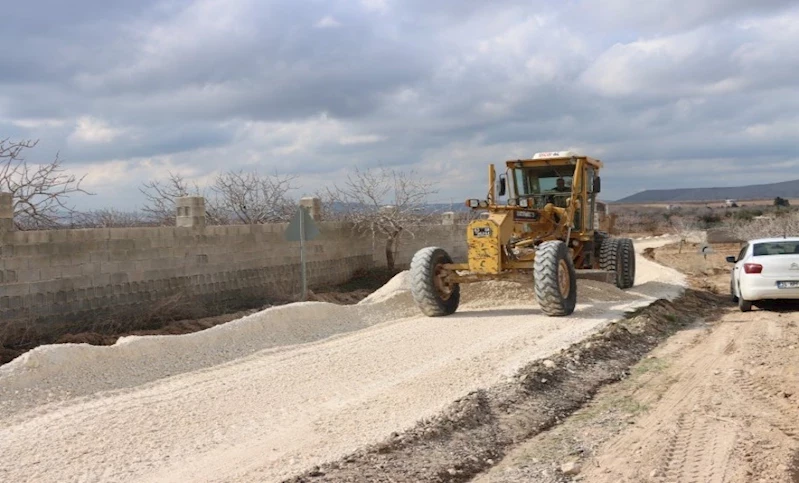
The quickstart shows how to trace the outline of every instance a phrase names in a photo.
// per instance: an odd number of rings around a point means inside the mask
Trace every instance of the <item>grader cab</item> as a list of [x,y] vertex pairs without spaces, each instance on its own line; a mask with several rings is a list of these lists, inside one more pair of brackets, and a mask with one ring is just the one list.
[[497,178],[494,165],[489,165],[489,191],[486,199],[470,199],[465,202],[470,209],[482,212],[480,217],[467,226],[468,261],[455,263],[446,251],[437,247],[427,247],[417,252],[412,259],[410,271],[412,296],[422,312],[429,316],[443,316],[456,312],[460,299],[460,284],[491,280],[532,281],[536,299],[544,313],[551,316],[564,316],[573,313],[577,298],[577,278],[591,278],[613,283],[621,289],[633,287],[635,277],[635,257],[632,239],[614,238],[597,228],[597,197],[601,189],[599,172],[603,165],[601,161],[568,151],[537,153],[530,159],[506,161],[505,172]]

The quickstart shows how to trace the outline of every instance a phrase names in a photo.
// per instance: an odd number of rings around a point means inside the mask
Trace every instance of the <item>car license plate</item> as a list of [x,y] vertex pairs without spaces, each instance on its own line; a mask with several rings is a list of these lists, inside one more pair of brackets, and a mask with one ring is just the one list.
[[795,288],[799,288],[799,281],[779,281],[781,282],[777,282],[777,287],[781,289]]

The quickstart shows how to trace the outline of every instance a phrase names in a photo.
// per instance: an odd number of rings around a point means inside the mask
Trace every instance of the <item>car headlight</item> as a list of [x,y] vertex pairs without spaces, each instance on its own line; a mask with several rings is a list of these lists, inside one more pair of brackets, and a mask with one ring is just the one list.
[[515,206],[518,204],[518,200],[514,198],[510,198],[509,200],[508,198],[508,205],[511,206]]
[[483,208],[487,208],[488,206],[488,202],[486,200],[482,200],[479,202],[479,206]]
[[479,205],[480,201],[477,199],[468,199],[467,202],[467,206],[469,206],[471,208],[477,208]]
[[519,206],[526,208],[529,206],[529,199],[527,198],[521,198],[519,201]]

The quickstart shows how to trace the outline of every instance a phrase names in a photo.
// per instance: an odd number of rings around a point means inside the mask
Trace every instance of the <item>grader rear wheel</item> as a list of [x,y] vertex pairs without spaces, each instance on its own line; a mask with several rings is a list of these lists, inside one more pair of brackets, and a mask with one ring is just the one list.
[[619,273],[620,277],[620,281],[619,288],[626,289],[633,287],[635,282],[636,262],[633,241],[628,238],[619,239],[619,253],[620,263],[619,261],[620,269]]
[[417,252],[412,259],[410,270],[412,296],[416,304],[425,315],[432,317],[449,315],[455,312],[459,306],[460,294],[459,284],[446,282],[446,271],[442,266],[453,262],[445,250],[437,247],[428,247]]
[[550,241],[541,244],[536,253],[534,268],[534,286],[536,298],[543,312],[551,316],[563,316],[570,315],[575,309],[577,296],[576,273],[567,245],[561,241]]
[[600,269],[605,270],[614,271],[616,275],[615,284],[619,289],[626,289],[630,288],[634,285],[636,266],[634,247],[632,240],[628,238],[603,238],[599,249],[600,257]]

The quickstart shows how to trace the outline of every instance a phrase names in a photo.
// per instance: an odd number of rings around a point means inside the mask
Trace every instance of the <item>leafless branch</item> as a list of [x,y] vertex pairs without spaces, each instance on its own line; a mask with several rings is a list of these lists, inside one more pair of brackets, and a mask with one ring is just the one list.
[[111,208],[104,208],[75,214],[71,223],[73,227],[80,228],[109,228],[126,227],[149,226],[157,224],[147,218],[143,213],[137,212],[127,212],[121,211]]
[[799,212],[795,211],[788,212],[778,212],[758,217],[748,221],[742,220],[737,220],[732,223],[729,228],[732,233],[738,238],[742,240],[748,240],[769,237],[794,236],[799,236]]
[[179,174],[170,173],[168,179],[163,181],[151,181],[144,184],[140,190],[145,196],[148,202],[142,210],[153,220],[162,225],[175,225],[175,198],[187,196],[201,196],[205,197],[207,223],[218,225],[236,223],[253,224],[283,221],[290,217],[295,204],[287,194],[293,189],[292,183],[296,176],[263,176],[256,172],[232,171],[217,176],[211,186],[202,190],[197,183],[190,183]]
[[383,235],[386,239],[386,249],[387,265],[389,269],[394,269],[394,260],[400,235],[405,231],[413,235],[412,226],[417,224],[427,216],[424,205],[428,196],[435,193],[434,183],[426,181],[412,172],[407,173],[385,168],[362,171],[356,168],[341,186],[327,187],[322,195],[327,211],[336,211],[340,218],[353,224],[356,229],[371,232],[373,236]]
[[217,177],[211,189],[214,195],[212,199],[208,201],[219,213],[223,213],[235,222],[246,224],[258,224],[285,221],[291,217],[296,204],[287,194],[293,189],[292,182],[298,177],[291,175],[276,175],[268,176],[261,175],[256,172],[231,171]]
[[142,210],[152,221],[160,225],[167,226],[175,226],[176,210],[175,202],[176,198],[188,196],[200,196],[200,189],[196,184],[190,185],[181,175],[170,172],[168,178],[164,181],[155,180],[144,183],[140,189],[140,191],[145,197],[147,201]]
[[14,205],[14,218],[17,229],[38,229],[58,227],[65,218],[75,213],[74,207],[68,205],[70,196],[77,193],[93,195],[80,187],[86,175],[79,178],[73,174],[68,174],[62,166],[60,159],[57,154],[54,160],[46,164],[29,164],[23,156],[25,150],[34,148],[39,142],[30,140],[14,141],[3,139],[0,143],[0,192],[11,192]]

